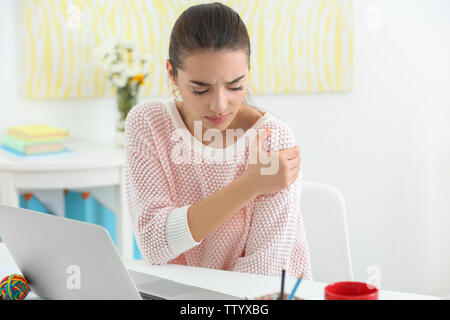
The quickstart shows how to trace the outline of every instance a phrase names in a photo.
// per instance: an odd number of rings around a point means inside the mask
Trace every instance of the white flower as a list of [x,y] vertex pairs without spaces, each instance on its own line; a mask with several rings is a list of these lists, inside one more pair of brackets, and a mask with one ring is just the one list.
[[121,87],[126,86],[128,79],[140,74],[146,77],[149,73],[150,62],[152,59],[151,55],[143,54],[139,49],[139,44],[133,40],[128,40],[119,35],[107,41],[105,41],[95,49],[93,54],[96,64],[104,70],[108,78],[113,84],[114,86]]
[[105,70],[109,71],[112,64],[113,64],[118,60],[118,56],[117,54],[113,52],[114,53],[108,53],[103,61],[103,66],[105,69]]
[[129,78],[123,75],[117,74],[119,75],[114,75],[112,78],[112,83],[116,86],[120,88],[126,86],[128,79]]
[[110,72],[113,73],[119,73],[125,75],[128,73],[129,67],[126,62],[120,61],[119,62],[113,63],[111,65],[109,69]]
[[130,76],[130,78],[142,73],[139,67],[135,65],[134,65],[128,69],[128,73],[127,74],[129,78]]

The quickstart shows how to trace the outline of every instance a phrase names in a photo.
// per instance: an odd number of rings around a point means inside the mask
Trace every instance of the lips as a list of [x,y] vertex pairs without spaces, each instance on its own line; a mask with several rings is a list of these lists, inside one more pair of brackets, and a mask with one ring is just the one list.
[[219,118],[205,117],[209,120],[215,123],[219,123],[225,121],[228,117],[230,115],[223,115],[225,116]]

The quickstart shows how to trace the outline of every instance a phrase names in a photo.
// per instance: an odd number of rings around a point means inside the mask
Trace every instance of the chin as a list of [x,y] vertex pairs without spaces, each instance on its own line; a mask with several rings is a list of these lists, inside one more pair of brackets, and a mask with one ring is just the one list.
[[210,128],[214,128],[223,131],[228,128],[228,127],[231,123],[233,120],[233,115],[230,115],[226,120],[220,123],[214,123],[205,118],[205,127]]
[[221,131],[225,131],[228,128],[229,124],[228,122],[224,122],[224,123],[217,124],[211,123],[207,124],[206,128],[207,127],[209,129],[217,129]]

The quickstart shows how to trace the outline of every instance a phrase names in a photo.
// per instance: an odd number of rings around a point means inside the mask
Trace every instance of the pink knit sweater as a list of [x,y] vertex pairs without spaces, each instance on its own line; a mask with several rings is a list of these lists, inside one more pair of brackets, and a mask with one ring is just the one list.
[[280,276],[282,265],[286,266],[286,276],[297,277],[303,272],[304,279],[312,279],[309,253],[299,204],[301,192],[302,174],[288,187],[276,193],[259,196],[231,216],[222,226],[199,242],[193,239],[187,221],[187,209],[192,205],[210,196],[243,174],[248,164],[249,149],[255,136],[250,133],[262,128],[271,128],[271,135],[262,146],[265,151],[273,151],[295,146],[293,131],[284,123],[267,112],[235,143],[224,149],[219,149],[204,145],[188,131],[174,102],[154,102],[143,102],[131,110],[126,120],[126,180],[128,205],[135,236],[142,254],[152,264],[177,264],[274,276]]

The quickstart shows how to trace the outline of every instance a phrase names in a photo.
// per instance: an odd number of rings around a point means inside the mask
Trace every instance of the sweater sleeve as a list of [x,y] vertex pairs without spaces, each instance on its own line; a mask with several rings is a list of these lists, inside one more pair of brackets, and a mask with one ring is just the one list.
[[[266,275],[271,276],[281,276],[282,266],[286,266],[286,275],[290,277],[296,277],[303,273],[303,279],[312,279],[309,253],[301,215],[300,206],[301,186],[303,178],[302,168],[296,181],[286,188],[276,193],[258,196],[253,203],[253,216],[244,255],[236,260],[233,271]],[[280,145],[270,150],[279,150],[295,146],[293,133],[287,129],[287,141],[283,137]],[[275,136],[275,140],[280,138]]]
[[180,207],[175,205],[171,196],[171,191],[166,174],[160,160],[157,155],[148,119],[145,117],[145,113],[137,106],[129,112],[126,120],[125,143],[126,156],[125,167],[127,202],[136,240],[143,256],[152,264],[164,264],[180,255],[180,254],[201,243],[193,240],[187,221],[187,212],[189,205]]

